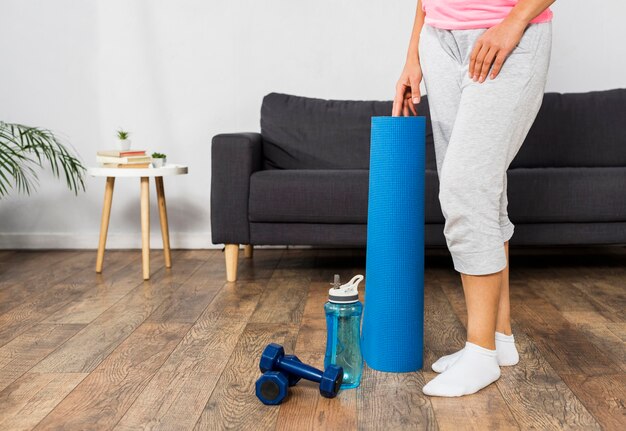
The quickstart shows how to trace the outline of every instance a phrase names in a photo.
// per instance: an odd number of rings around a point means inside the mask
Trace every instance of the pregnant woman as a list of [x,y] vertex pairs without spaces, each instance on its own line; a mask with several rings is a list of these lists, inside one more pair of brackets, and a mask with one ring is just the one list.
[[455,269],[461,276],[468,315],[466,344],[461,350],[441,358],[432,364],[432,369],[440,374],[425,385],[423,391],[426,395],[452,397],[473,394],[500,378],[500,366],[513,366],[519,361],[510,322],[508,243],[515,229],[507,214],[507,169],[520,148],[542,103],[551,51],[552,11],[548,8],[555,0],[419,0],[405,67],[397,84],[392,115],[417,115],[416,106],[420,101],[420,81],[424,78],[430,108],[439,181],[439,199],[445,220],[444,233]]

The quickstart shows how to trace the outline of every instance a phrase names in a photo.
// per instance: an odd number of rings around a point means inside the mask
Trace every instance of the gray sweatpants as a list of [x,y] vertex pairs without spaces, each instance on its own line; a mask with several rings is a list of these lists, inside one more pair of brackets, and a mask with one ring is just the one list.
[[454,268],[459,272],[472,275],[490,274],[503,270],[506,266],[504,243],[512,237],[514,229],[507,212],[507,169],[520,148],[541,106],[550,59],[552,23],[531,23],[526,29],[518,45],[507,58],[498,76],[492,80],[488,77],[483,83],[475,82],[468,76],[469,57],[475,42],[486,29],[446,30],[424,24],[419,41],[419,54],[432,120],[438,177],[440,182],[439,199],[445,220],[444,235],[453,260]]

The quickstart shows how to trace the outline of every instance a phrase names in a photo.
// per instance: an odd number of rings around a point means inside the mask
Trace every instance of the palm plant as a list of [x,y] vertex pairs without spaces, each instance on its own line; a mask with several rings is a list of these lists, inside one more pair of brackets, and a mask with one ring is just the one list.
[[7,123],[0,121],[0,198],[6,196],[11,188],[29,195],[38,186],[38,180],[36,168],[43,168],[47,161],[53,173],[58,178],[64,176],[69,189],[77,195],[79,190],[85,190],[84,179],[85,168],[79,159],[73,155],[71,151],[57,139],[57,138],[50,130],[17,124]]

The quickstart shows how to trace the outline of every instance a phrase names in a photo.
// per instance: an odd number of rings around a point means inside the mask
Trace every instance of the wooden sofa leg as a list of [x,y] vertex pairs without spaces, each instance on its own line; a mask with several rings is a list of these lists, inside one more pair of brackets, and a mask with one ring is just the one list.
[[227,281],[232,282],[236,281],[237,275],[237,268],[239,248],[239,244],[225,244],[225,257],[226,265]]
[[250,244],[246,244],[244,248],[244,257],[247,258],[252,258],[253,256],[253,245]]

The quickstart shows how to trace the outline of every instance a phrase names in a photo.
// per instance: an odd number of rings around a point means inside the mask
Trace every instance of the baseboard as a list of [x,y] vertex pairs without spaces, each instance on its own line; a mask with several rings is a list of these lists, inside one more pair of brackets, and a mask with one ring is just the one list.
[[[99,234],[59,233],[0,233],[0,249],[97,249]],[[174,248],[195,249],[221,249],[224,245],[218,244],[212,244],[210,233],[179,233],[171,232],[170,237],[170,246]],[[132,249],[141,248],[141,236],[139,232],[130,234],[108,234],[106,249]],[[150,240],[151,248],[162,249],[162,240],[160,232],[152,232]]]
[[[99,234],[56,233],[0,233],[0,250],[15,249],[97,249]],[[170,232],[170,246],[174,249],[222,249],[225,245],[211,243],[211,232],[191,233],[187,232],[183,233]],[[106,249],[141,249],[141,233],[132,234],[108,234]],[[150,244],[152,249],[162,249],[162,240],[160,231],[151,233]],[[254,247],[259,249],[270,248],[314,248],[309,246],[258,245]]]

